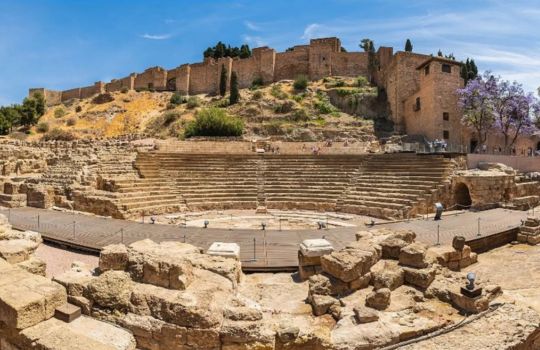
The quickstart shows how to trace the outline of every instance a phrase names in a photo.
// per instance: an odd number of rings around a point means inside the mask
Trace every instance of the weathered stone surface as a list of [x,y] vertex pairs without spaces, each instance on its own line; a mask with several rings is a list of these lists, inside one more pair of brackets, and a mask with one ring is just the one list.
[[308,239],[303,241],[300,245],[300,252],[306,257],[320,257],[331,253],[335,250],[332,245],[328,240],[324,239]]
[[91,280],[87,287],[88,292],[85,296],[90,299],[96,304],[104,308],[124,310],[129,309],[131,295],[133,288],[133,283],[128,274],[120,271],[108,271],[96,278]]
[[372,276],[371,281],[375,289],[386,288],[393,290],[403,285],[404,281],[404,272],[402,268],[398,264],[396,261],[388,260],[380,260],[371,268],[371,272]]
[[65,287],[68,293],[68,295],[78,297],[82,296],[87,293],[89,283],[94,279],[95,279],[90,272],[91,271],[85,270],[77,271],[76,269],[72,269],[62,274],[56,276],[52,279]]
[[324,274],[319,274],[313,276],[309,278],[309,295],[338,295],[346,293],[349,289],[349,285],[346,283],[332,276]]
[[395,237],[391,236],[379,243],[382,248],[382,259],[398,259],[401,249],[409,244],[408,242],[400,238]]
[[323,256],[321,259],[321,264],[323,271],[345,282],[350,282],[355,280],[369,272],[370,268],[380,259],[380,253],[375,246],[359,242],[355,242],[341,250],[328,255]]
[[401,249],[399,256],[399,261],[400,265],[408,266],[413,267],[420,268],[424,268],[428,265],[425,260],[426,250],[426,246],[420,243],[413,243]]
[[424,289],[428,288],[435,278],[436,274],[436,270],[434,267],[430,267],[422,269],[419,269],[407,267],[403,267],[404,275],[404,279],[405,283],[419,288]]
[[83,316],[70,323],[65,323],[54,318],[48,320],[32,327],[28,328],[21,332],[18,341],[26,346],[32,344],[32,348],[43,350],[85,350],[89,349],[96,350],[134,350],[136,346],[133,336],[125,330],[110,324]]
[[349,283],[349,291],[353,291],[365,288],[369,285],[371,281],[373,276],[371,272],[369,272],[355,280],[354,280]]
[[37,248],[39,244],[33,241],[25,239],[12,239],[8,240],[0,240],[0,258],[4,259],[8,262],[13,264],[22,262],[28,260]]
[[466,242],[465,237],[461,236],[455,236],[452,241],[452,246],[455,250],[460,251],[462,251],[464,247]]
[[227,258],[231,258],[239,260],[240,256],[240,247],[238,244],[234,243],[217,242],[213,242],[207,251],[207,255],[219,256]]
[[390,302],[391,293],[390,289],[386,288],[382,288],[377,290],[372,291],[366,298],[366,306],[379,310],[384,310],[389,306]]
[[19,263],[18,262],[17,266],[33,274],[44,276],[46,275],[46,264],[42,259],[32,256],[27,260]]
[[328,295],[314,295],[312,296],[311,297],[311,302],[313,310],[313,314],[316,316],[320,316],[325,314],[329,312],[330,308],[334,305],[339,305],[339,301],[336,299]]
[[279,328],[276,334],[276,335],[280,342],[285,343],[291,342],[298,338],[298,337],[300,330],[298,327],[294,326],[290,326],[288,327],[283,327]]
[[353,309],[357,322],[360,324],[368,323],[377,321],[379,318],[378,313],[374,309],[363,306],[358,306]]
[[4,265],[0,267],[0,320],[10,328],[23,329],[34,325],[53,316],[56,308],[66,303],[67,298],[65,289],[60,285],[45,278],[27,272],[19,268]]
[[100,254],[99,265],[100,270],[104,272],[108,270],[119,270],[123,271],[127,268],[128,260],[128,251],[126,246],[122,244],[115,244],[113,245],[109,245],[103,248]]

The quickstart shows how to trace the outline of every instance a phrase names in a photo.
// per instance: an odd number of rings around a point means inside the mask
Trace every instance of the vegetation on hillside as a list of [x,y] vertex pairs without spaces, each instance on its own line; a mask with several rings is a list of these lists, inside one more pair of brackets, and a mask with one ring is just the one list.
[[213,107],[209,108],[205,108],[198,111],[194,120],[187,125],[184,135],[186,138],[199,136],[222,137],[234,137],[241,136],[243,131],[244,125],[243,121],[239,118],[230,116],[224,109]]
[[226,57],[230,57],[232,58],[236,57],[243,58],[249,58],[252,54],[251,50],[247,44],[244,44],[239,47],[232,47],[229,45],[225,45],[223,42],[219,41],[214,47],[209,47],[205,50],[203,54],[204,58],[211,57],[215,59]]
[[12,132],[14,127],[22,127],[26,129],[37,124],[41,116],[43,116],[46,110],[45,101],[43,95],[38,92],[31,97],[25,98],[22,104],[16,104],[9,106],[0,107],[0,133],[5,134]]

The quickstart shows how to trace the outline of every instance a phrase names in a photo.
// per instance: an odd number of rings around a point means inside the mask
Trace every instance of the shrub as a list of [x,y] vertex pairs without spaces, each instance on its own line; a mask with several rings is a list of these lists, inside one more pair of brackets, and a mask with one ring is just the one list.
[[110,102],[114,101],[114,97],[109,93],[103,93],[98,95],[92,99],[92,103],[97,104],[101,104]]
[[306,110],[302,108],[301,109],[297,109],[292,115],[292,117],[291,119],[296,122],[301,122],[310,120]]
[[320,101],[316,101],[314,105],[318,112],[322,114],[329,114],[337,110],[336,109],[336,108],[327,101],[325,100],[318,100]]
[[69,118],[68,120],[67,118],[66,125],[69,126],[74,126],[76,123],[76,119],[74,118]]
[[336,80],[334,84],[333,83],[334,87],[344,87],[346,85],[344,81],[342,80]]
[[271,95],[278,99],[283,99],[287,98],[287,94],[286,93],[282,91],[281,86],[276,84],[277,85],[273,85],[271,89]]
[[76,139],[76,136],[72,133],[71,132],[62,130],[58,128],[55,128],[50,131],[44,135],[43,134],[42,140],[47,141],[54,141],[52,140],[61,141],[71,141]]
[[65,117],[66,111],[61,107],[59,107],[54,110],[54,117],[57,118],[62,118],[64,115]]
[[308,85],[308,80],[306,76],[302,75],[299,75],[295,80],[293,84],[294,89],[298,91],[302,91],[306,89]]
[[195,116],[195,120],[189,123],[186,128],[184,133],[185,137],[204,136],[241,136],[242,134],[244,125],[242,120],[238,118],[229,116],[224,109],[217,108],[208,108],[199,110]]
[[230,92],[229,99],[230,105],[234,105],[238,102],[240,98],[238,82],[238,78],[236,73],[234,70],[231,75],[230,88]]
[[285,101],[285,102],[277,104],[274,108],[274,111],[277,113],[288,113],[288,112],[292,111],[294,105],[293,102],[289,101]]
[[39,122],[36,127],[36,131],[40,133],[45,133],[49,131],[49,124],[45,122]]
[[80,105],[76,107],[75,110],[78,114],[79,113],[82,112],[82,108]]
[[252,96],[253,100],[260,100],[262,98],[263,94],[261,91],[255,91]]
[[198,97],[194,96],[190,97],[189,97],[187,101],[187,108],[192,109],[197,107],[200,105],[200,101]]
[[123,87],[120,91],[122,91],[120,92],[124,94],[127,93],[129,91],[127,87]]
[[356,81],[356,86],[360,87],[364,87],[369,85],[368,79],[362,76],[359,76]]
[[163,126],[167,126],[181,117],[180,113],[172,111],[171,112],[167,112],[162,115],[162,124]]
[[177,92],[171,96],[169,103],[174,106],[182,104],[186,102],[187,102],[186,98],[179,93]]
[[262,127],[266,135],[283,135],[285,132],[282,121],[277,120],[273,120],[268,123],[263,124]]
[[251,88],[256,89],[263,86],[264,84],[262,77],[257,77],[252,81]]
[[295,101],[299,103],[303,100],[305,96],[302,94],[295,94],[297,95],[293,95],[291,98]]

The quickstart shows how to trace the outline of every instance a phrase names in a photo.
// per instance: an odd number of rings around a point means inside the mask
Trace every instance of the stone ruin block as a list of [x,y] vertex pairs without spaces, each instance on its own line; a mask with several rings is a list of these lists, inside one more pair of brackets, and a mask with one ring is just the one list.
[[208,255],[225,257],[226,258],[232,258],[236,260],[240,260],[240,246],[235,243],[213,242],[207,251]]
[[128,263],[128,251],[126,246],[122,244],[112,244],[114,245],[109,245],[103,248],[100,253],[99,264],[99,268],[101,271],[116,270],[124,271],[127,267]]
[[381,253],[376,246],[362,242],[355,242],[341,250],[321,257],[321,264],[323,271],[347,283],[356,280],[369,272],[371,267],[380,259]]
[[518,242],[522,243],[526,243],[531,245],[535,245],[540,243],[540,219],[532,217],[528,217],[527,219],[520,227],[517,237]]
[[4,259],[8,262],[12,264],[20,263],[28,260],[37,248],[39,244],[33,241],[25,239],[12,239],[8,240],[0,240],[0,258]]
[[426,258],[427,260],[448,268],[454,271],[459,271],[459,270],[477,262],[477,254],[471,251],[470,247],[466,245],[463,246],[463,250],[460,251],[455,249],[451,246],[445,245],[430,247],[426,253]]
[[23,329],[39,323],[52,317],[56,308],[66,303],[67,298],[66,291],[62,286],[43,277],[32,274],[21,269],[10,265],[0,258],[0,321],[4,323],[7,327],[15,329]]
[[50,186],[28,186],[26,194],[27,205],[31,207],[41,208],[46,209],[51,208],[55,203],[55,195],[54,188]]
[[428,265],[425,260],[426,250],[426,246],[420,243],[412,243],[402,248],[399,254],[399,264],[405,266],[413,267],[418,268],[424,268]]
[[334,249],[330,242],[324,239],[309,239],[304,241],[300,244],[300,248],[298,252],[298,259],[299,275],[302,280],[305,280],[311,276],[322,272],[321,261],[321,256],[332,253]]
[[387,288],[391,290],[391,291],[396,289],[404,284],[404,280],[405,274],[403,269],[398,265],[396,261],[388,260],[381,260],[371,267],[371,283],[374,287],[374,289]]
[[432,266],[427,268],[419,269],[407,267],[403,267],[404,275],[404,282],[407,284],[424,290],[428,288],[434,280],[436,276],[436,269]]
[[366,306],[379,310],[384,310],[390,305],[391,293],[390,289],[386,288],[382,288],[373,291],[367,295],[366,300]]

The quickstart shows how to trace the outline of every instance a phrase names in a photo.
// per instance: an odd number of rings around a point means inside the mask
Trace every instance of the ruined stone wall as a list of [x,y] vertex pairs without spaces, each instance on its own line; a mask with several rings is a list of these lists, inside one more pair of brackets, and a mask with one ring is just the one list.
[[275,55],[275,51],[266,47],[254,49],[252,57],[245,59],[235,59],[232,63],[232,71],[235,71],[238,77],[239,87],[242,88],[246,88],[251,86],[253,81],[258,78],[262,79],[264,83],[272,82],[274,77]]
[[337,52],[331,54],[331,75],[338,76],[368,76],[368,54],[363,52]]
[[102,82],[96,82],[94,85],[81,88],[80,97],[81,99],[88,98],[94,95],[102,93],[105,91],[105,84]]
[[135,89],[147,89],[166,90],[167,71],[160,67],[153,67],[145,70],[143,73],[139,74],[135,77],[134,86]]
[[189,94],[214,93],[218,90],[218,68],[219,66],[214,60],[208,59],[202,63],[190,64]]
[[77,88],[73,89],[67,90],[62,91],[62,93],[61,100],[64,101],[72,99],[80,99],[81,93],[81,88]]
[[334,53],[335,54],[339,53],[341,48],[341,43],[339,39],[335,38],[326,38],[322,39],[311,39],[309,47],[309,75],[310,79],[315,80],[334,75],[332,70]]
[[176,90],[181,93],[186,94],[190,93],[189,92],[189,88],[190,78],[191,67],[189,64],[185,64],[176,68]]
[[42,94],[46,102],[46,106],[51,106],[56,105],[61,103],[62,97],[62,91],[58,91],[41,88],[35,88],[33,89],[29,89],[29,96],[31,97],[38,93]]
[[308,76],[309,72],[309,46],[296,46],[293,51],[285,52],[276,54],[275,60],[274,81],[279,81],[285,79],[293,79],[300,75]]
[[132,74],[126,77],[118,79],[114,79],[109,83],[105,84],[105,88],[107,92],[121,91],[123,89],[133,90],[134,88],[134,83],[136,75],[135,73]]

